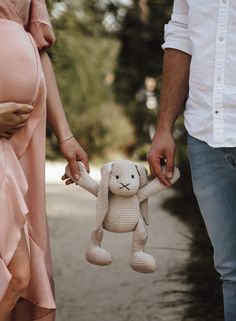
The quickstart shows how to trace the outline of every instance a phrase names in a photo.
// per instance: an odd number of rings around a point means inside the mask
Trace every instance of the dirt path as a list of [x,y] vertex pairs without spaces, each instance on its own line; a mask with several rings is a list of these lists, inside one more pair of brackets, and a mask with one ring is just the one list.
[[47,184],[47,206],[54,261],[58,311],[57,321],[180,321],[184,305],[178,303],[176,308],[172,302],[177,302],[181,297],[176,291],[183,291],[187,288],[181,281],[180,277],[176,274],[185,263],[188,257],[188,240],[184,235],[189,234],[187,228],[175,218],[171,216],[160,208],[160,202],[163,198],[168,196],[171,191],[165,191],[150,200],[150,213],[151,223],[148,229],[149,238],[146,250],[156,257],[158,265],[158,271],[150,275],[144,275],[132,271],[128,264],[131,245],[132,235],[128,234],[116,235],[118,234],[105,233],[103,245],[113,254],[114,262],[110,267],[98,267],[89,264],[83,259],[87,241],[94,223],[96,199],[91,195],[79,187],[73,186],[65,188],[62,184]]

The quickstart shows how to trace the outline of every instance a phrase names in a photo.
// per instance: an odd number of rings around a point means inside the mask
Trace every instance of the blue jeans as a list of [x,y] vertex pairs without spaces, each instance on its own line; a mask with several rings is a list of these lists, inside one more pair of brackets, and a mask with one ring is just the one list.
[[224,307],[225,321],[236,321],[236,148],[212,148],[206,143],[192,137],[188,135],[188,145],[192,177],[194,192],[197,198],[199,206],[205,222],[208,233],[214,249],[214,262],[216,270],[219,272],[223,283]]

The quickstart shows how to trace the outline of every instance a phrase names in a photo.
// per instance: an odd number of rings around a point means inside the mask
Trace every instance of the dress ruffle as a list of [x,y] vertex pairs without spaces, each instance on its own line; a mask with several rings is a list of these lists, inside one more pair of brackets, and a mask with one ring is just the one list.
[[41,249],[29,235],[30,252],[33,259],[31,261],[31,280],[30,284],[28,288],[25,292],[22,297],[43,308],[50,309],[56,309],[54,298],[54,294],[52,292],[52,285],[50,281],[45,263],[45,257],[44,253]]
[[30,262],[31,266],[31,280],[29,286],[22,297],[34,304],[42,308],[49,309],[55,309],[54,295],[45,262],[45,254],[28,233],[27,222],[28,209],[25,200],[28,188],[27,180],[18,159],[9,142],[5,139],[0,139],[0,171],[1,175],[0,188],[0,271],[1,278],[0,287],[0,302],[3,297],[8,287],[12,277],[7,267],[15,253],[20,239],[22,229],[25,229],[29,251],[31,258]]
[[[26,221],[26,216],[28,212],[28,209],[24,198],[28,189],[28,185],[23,171],[14,151],[6,139],[0,139],[0,173],[2,173],[0,187],[0,214],[1,218],[0,231],[0,249],[1,261],[2,259],[7,267],[14,254],[21,236],[21,230],[24,226]],[[0,282],[0,293],[2,293],[1,284]]]
[[32,35],[36,43],[39,50],[50,47],[55,43],[55,37],[50,21],[46,5],[45,0],[31,0],[31,4],[29,21],[28,24],[26,28]]

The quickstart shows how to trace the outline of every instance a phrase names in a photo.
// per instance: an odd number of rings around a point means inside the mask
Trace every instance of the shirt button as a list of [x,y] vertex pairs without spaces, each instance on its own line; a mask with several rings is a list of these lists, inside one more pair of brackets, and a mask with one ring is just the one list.
[[223,42],[224,41],[224,37],[222,36],[220,36],[219,39],[219,41]]
[[221,76],[217,76],[217,81],[221,81],[222,77],[221,79]]
[[215,110],[215,114],[218,114],[220,112],[217,110]]
[[227,0],[222,0],[223,3],[227,3]]

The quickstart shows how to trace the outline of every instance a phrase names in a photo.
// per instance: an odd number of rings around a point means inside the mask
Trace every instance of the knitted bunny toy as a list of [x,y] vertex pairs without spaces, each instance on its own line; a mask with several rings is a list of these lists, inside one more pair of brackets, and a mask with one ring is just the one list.
[[[97,197],[97,207],[95,228],[92,233],[86,253],[86,258],[89,263],[100,265],[108,265],[112,263],[112,258],[108,251],[101,247],[101,243],[103,236],[103,229],[112,232],[120,233],[127,232],[134,232],[133,237],[133,244],[130,259],[130,266],[136,271],[146,273],[153,272],[157,269],[155,260],[150,254],[144,253],[144,249],[147,239],[147,234],[145,226],[149,224],[147,203],[148,197],[166,188],[157,178],[148,183],[147,180],[147,172],[144,166],[127,160],[119,160],[104,165],[101,170],[101,180],[100,185],[89,176],[82,162],[77,162],[81,173],[80,178],[76,183]],[[174,175],[170,183],[174,183],[180,176],[178,168],[175,168]],[[68,165],[66,168],[66,174],[72,179]]]

